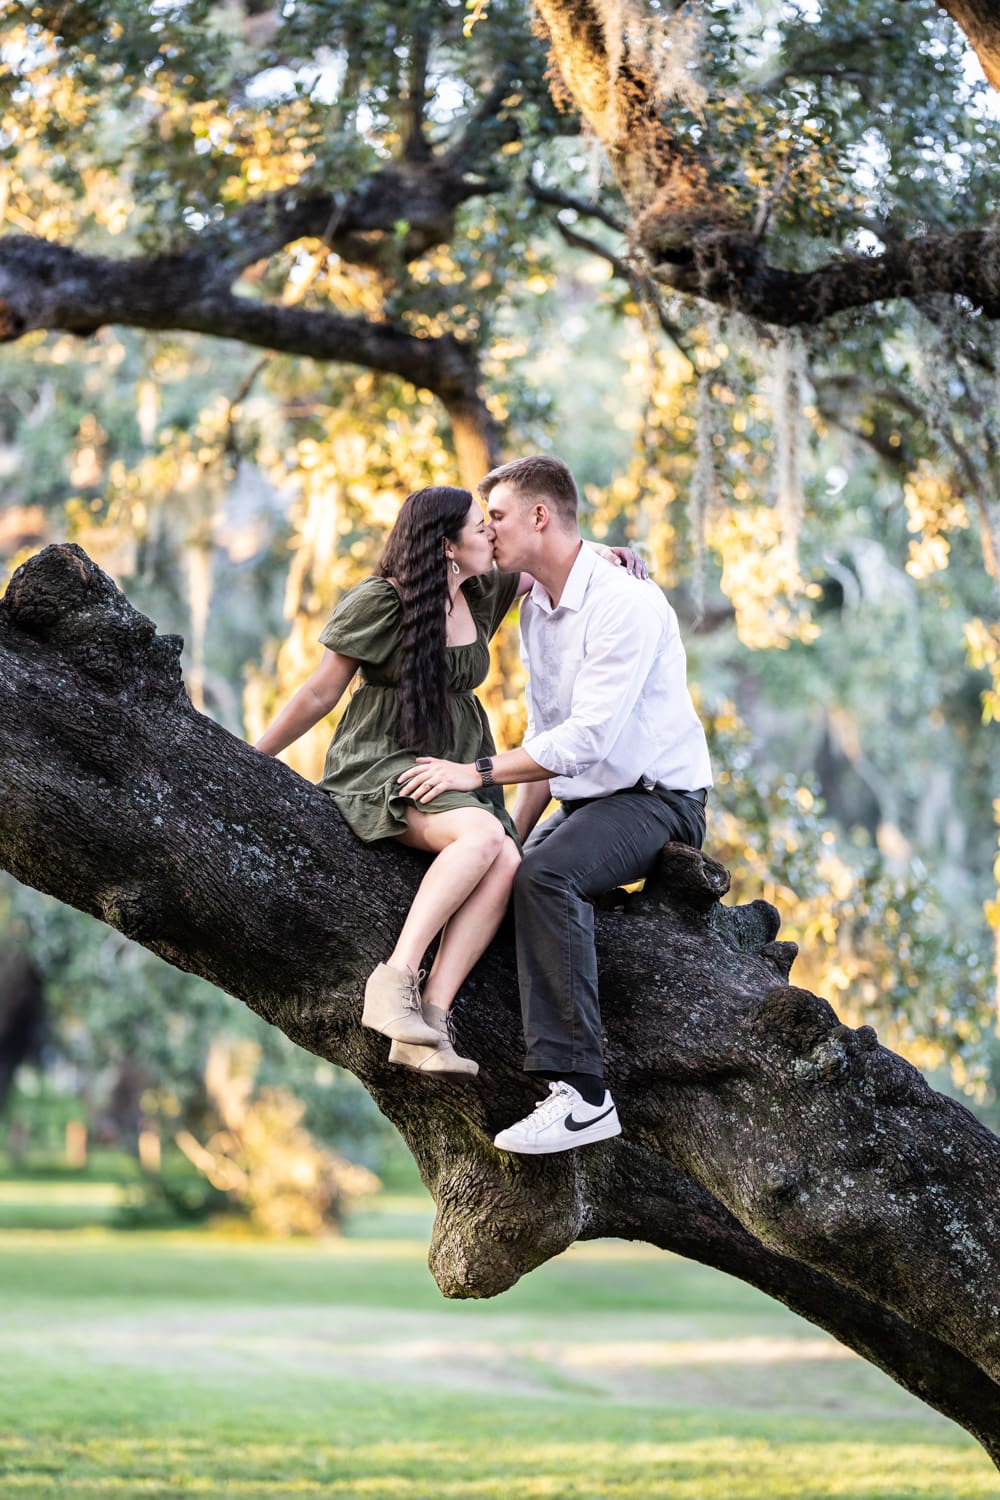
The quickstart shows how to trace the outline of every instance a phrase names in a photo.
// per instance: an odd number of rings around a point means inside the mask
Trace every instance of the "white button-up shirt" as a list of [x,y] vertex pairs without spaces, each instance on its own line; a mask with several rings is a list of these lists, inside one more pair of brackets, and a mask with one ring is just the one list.
[[522,747],[542,766],[552,771],[551,792],[560,801],[600,796],[635,785],[642,777],[674,790],[694,790],[711,786],[711,769],[704,731],[695,711],[686,682],[686,661],[675,613],[654,581],[639,581],[583,545],[568,576],[557,608],[539,581],[523,599],[520,615],[522,652],[528,668],[528,731]]

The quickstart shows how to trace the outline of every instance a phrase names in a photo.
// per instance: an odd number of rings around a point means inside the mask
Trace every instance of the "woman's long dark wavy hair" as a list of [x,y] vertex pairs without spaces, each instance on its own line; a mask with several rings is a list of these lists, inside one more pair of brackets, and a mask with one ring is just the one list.
[[449,563],[444,552],[444,540],[457,541],[474,499],[466,489],[448,486],[430,486],[409,494],[404,502],[379,560],[377,574],[397,582],[403,609],[403,631],[397,731],[401,744],[420,753],[438,754],[445,747],[449,724],[447,689],[446,613],[449,601],[448,578]]

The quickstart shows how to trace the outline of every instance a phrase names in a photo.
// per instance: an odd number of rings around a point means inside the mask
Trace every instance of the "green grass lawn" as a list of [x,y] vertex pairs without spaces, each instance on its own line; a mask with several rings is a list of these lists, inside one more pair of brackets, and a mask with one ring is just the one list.
[[[207,1233],[127,1233],[106,1228],[0,1231],[4,1312],[0,1328],[0,1495],[4,1499],[233,1496],[245,1500],[307,1495],[366,1500],[496,1497],[500,1500],[804,1500],[834,1496],[852,1500],[968,1500],[1000,1494],[996,1472],[972,1441],[808,1325],[737,1282],[650,1249],[610,1243],[577,1247],[493,1303],[444,1303],[425,1268],[428,1202],[414,1193],[385,1200],[354,1219],[351,1237],[329,1243],[277,1245]],[[17,1205],[11,1186],[0,1206],[0,1224]]]

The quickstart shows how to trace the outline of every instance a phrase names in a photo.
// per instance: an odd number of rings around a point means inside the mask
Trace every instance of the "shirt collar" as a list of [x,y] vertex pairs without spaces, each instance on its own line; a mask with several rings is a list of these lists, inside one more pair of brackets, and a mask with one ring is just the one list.
[[[557,608],[578,611],[582,607],[590,580],[599,555],[593,548],[583,543],[568,575]],[[536,579],[530,594],[532,601],[546,613],[554,613],[549,594],[543,585]]]

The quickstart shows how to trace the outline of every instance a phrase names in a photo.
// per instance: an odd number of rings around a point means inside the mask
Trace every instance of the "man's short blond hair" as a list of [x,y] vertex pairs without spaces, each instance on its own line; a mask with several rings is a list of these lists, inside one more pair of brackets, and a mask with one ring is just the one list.
[[485,502],[494,488],[500,484],[509,484],[523,500],[549,500],[563,526],[575,525],[577,521],[579,499],[576,485],[570,470],[562,460],[549,455],[533,455],[508,462],[491,470],[478,485],[480,494]]

